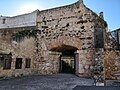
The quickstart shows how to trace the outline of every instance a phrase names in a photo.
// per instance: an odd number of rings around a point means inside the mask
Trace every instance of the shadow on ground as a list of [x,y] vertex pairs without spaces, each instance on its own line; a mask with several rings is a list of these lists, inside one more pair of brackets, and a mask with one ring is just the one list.
[[41,75],[27,76],[16,78],[1,80],[0,81],[0,90],[71,90],[78,85],[85,86],[91,86],[95,83],[94,82],[92,79],[86,78],[81,78],[71,74],[59,74],[57,75],[47,75],[45,76]]

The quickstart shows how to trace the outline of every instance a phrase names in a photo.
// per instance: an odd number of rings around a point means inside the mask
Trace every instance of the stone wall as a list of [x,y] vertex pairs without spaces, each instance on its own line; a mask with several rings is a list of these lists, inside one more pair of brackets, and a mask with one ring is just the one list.
[[120,59],[120,56],[119,43],[118,39],[120,39],[116,37],[118,37],[116,33],[118,32],[119,33],[118,31],[111,31],[113,32],[109,32],[105,34],[105,38],[106,36],[105,41],[105,47],[104,56],[104,60],[105,74],[105,79],[110,79],[108,80],[114,79],[115,80],[120,79],[120,67],[119,69],[120,65],[120,61],[119,63]]
[[[0,75],[3,76],[14,76],[28,74],[52,74],[59,73],[60,65],[60,57],[63,53],[65,51],[71,51],[75,54],[76,69],[75,74],[81,76],[86,76],[88,77],[93,75],[93,73],[95,66],[95,60],[98,60],[98,62],[96,61],[98,67],[100,63],[101,64],[100,68],[102,67],[103,69],[102,63],[103,65],[103,51],[104,50],[100,49],[104,47],[104,35],[107,25],[105,21],[84,5],[83,1],[79,0],[79,1],[73,4],[61,7],[46,10],[40,11],[36,11],[32,13],[18,16],[14,17],[6,17],[6,24],[1,21],[0,28],[0,41],[3,43],[0,43],[0,52],[8,54],[12,53],[12,66],[10,70],[5,70],[1,69],[1,71]],[[22,69],[15,69],[15,64],[17,56],[19,58],[23,58],[22,67]],[[25,60],[26,58],[30,58],[32,60],[31,64],[31,68],[27,69],[25,67]],[[100,76],[104,75],[102,69],[99,74],[99,76]],[[5,17],[0,18],[2,21]],[[99,48],[96,52],[95,48]],[[14,27],[19,27],[17,28],[12,28]],[[3,28],[8,28],[6,29],[1,29]],[[7,20],[7,18],[9,19],[11,20]],[[30,26],[32,27],[27,27]]]
[[109,32],[105,34],[106,38],[105,39],[105,48],[108,49],[113,49],[111,50],[115,49],[114,50],[118,47],[116,47],[116,40],[115,39],[110,32]]
[[[16,28],[0,30],[1,35],[0,40],[1,44],[0,42],[0,54],[10,54],[11,52],[12,56],[11,69],[3,69],[3,67],[4,63],[0,63],[2,64],[2,67],[0,69],[0,77],[6,77],[15,76],[28,75],[32,73],[33,67],[34,54],[35,46],[34,48],[35,44],[34,42],[35,38],[33,37],[29,37],[25,36],[24,39],[23,39],[19,42],[18,42],[14,40],[13,39],[13,35],[17,34],[18,32],[22,32],[26,30],[29,32],[28,30],[32,30],[30,29],[34,30],[36,28],[32,27],[27,27],[29,28]],[[22,58],[22,68],[20,69],[15,69],[16,63],[16,58]],[[27,58],[31,59],[31,61],[30,68],[27,68],[25,67],[26,63],[26,59],[29,59]],[[2,62],[4,62],[3,60]]]
[[112,50],[108,49],[110,50],[105,50],[104,56],[105,70],[105,78],[108,80],[115,79],[115,80],[119,79],[120,81],[120,51],[118,50]]
[[[108,33],[111,34],[112,38],[114,44],[112,44],[113,48],[119,50],[120,50],[120,29],[116,29],[118,30],[115,30],[111,32]],[[110,37],[110,36],[109,35],[109,37]]]
[[[39,12],[37,19],[37,29],[38,27],[37,38],[36,43],[38,44],[36,48],[37,53],[36,54],[38,58],[36,58],[36,61],[35,68],[37,68],[37,66],[40,66],[38,72],[39,70],[44,73],[44,69],[43,72],[40,68],[46,67],[46,64],[48,63],[41,64],[39,63],[43,60],[44,62],[45,60],[50,64],[51,64],[51,60],[49,52],[53,51],[54,50],[56,52],[62,52],[61,49],[67,49],[63,46],[69,47],[69,46],[77,48],[77,51],[75,52],[79,52],[77,58],[76,62],[77,62],[76,66],[77,70],[76,69],[76,74],[84,76],[91,76],[91,69],[93,68],[92,65],[94,57],[93,52],[94,51],[93,49],[95,45],[94,44],[94,32],[96,29],[96,25],[100,26],[101,29],[104,30],[103,26],[100,25],[105,23],[103,21],[99,22],[98,16],[84,5],[82,1],[81,3],[80,1],[71,5],[66,6],[43,11]],[[49,68],[48,71],[49,74],[51,72]],[[97,24],[98,22],[99,24],[99,25]],[[51,67],[52,69],[52,64]],[[56,72],[58,72],[57,70]],[[58,57],[59,59],[59,56]],[[40,64],[37,64],[38,63]]]
[[95,48],[94,53],[93,67],[94,67],[92,70],[92,74],[95,81],[95,84],[100,83],[104,83],[105,78],[104,75],[104,64],[105,66],[104,61],[104,49],[102,48]]
[[94,54],[94,50],[93,49],[89,49],[87,50],[80,50],[78,51],[77,49],[76,56],[76,61],[77,59],[76,64],[76,69],[77,67],[76,73],[78,76],[87,77],[91,77],[93,72],[92,71],[94,67],[93,66]]

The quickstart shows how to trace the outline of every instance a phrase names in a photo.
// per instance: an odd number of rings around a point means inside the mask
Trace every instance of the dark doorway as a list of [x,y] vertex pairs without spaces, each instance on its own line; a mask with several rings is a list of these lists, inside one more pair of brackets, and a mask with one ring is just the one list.
[[60,57],[60,72],[63,73],[70,73],[74,74],[75,72],[75,55],[74,54],[75,50],[67,50],[63,51],[61,56]]
[[61,68],[60,72],[63,73],[73,73],[74,75],[75,71],[75,60],[74,56],[61,56],[60,63],[60,70]]
[[76,70],[75,71],[76,67],[75,69],[76,65],[75,67],[76,64],[75,61],[76,61],[74,52],[78,49],[77,48],[72,46],[66,45],[62,45],[58,47],[56,47],[51,49],[51,51],[61,52],[62,54],[60,57],[59,71],[61,73],[70,73],[74,74]]
[[16,58],[16,62],[15,69],[21,69],[22,67],[22,58]]

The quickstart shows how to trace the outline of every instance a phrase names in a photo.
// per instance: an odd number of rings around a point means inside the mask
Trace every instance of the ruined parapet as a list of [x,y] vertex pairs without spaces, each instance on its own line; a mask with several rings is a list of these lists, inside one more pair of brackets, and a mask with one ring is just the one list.
[[119,38],[120,34],[120,30],[119,29],[106,33],[105,44],[105,49],[118,50],[120,50],[120,39]]
[[120,30],[118,28],[117,30],[110,32],[107,33],[106,36],[105,48],[104,55],[105,69],[105,78],[108,80],[112,80],[110,79],[116,80],[120,80],[120,67],[119,69],[120,65],[120,61],[119,63],[120,59],[120,45],[119,41],[120,43],[119,38],[120,34],[119,33]]

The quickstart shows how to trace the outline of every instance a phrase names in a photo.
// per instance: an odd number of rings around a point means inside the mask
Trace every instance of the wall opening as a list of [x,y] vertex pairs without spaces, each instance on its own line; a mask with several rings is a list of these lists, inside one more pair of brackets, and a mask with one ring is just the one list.
[[76,70],[76,60],[74,52],[78,49],[76,48],[71,46],[65,45],[60,46],[52,49],[50,50],[60,52],[62,53],[59,60],[60,61],[59,68],[59,72],[62,73],[70,73],[75,74]]
[[3,69],[11,69],[11,59],[9,58],[5,58],[4,60]]
[[22,58],[16,58],[16,62],[15,69],[21,69],[22,67]]
[[30,58],[26,58],[25,64],[25,68],[30,68],[31,63],[31,59]]
[[4,17],[2,24],[5,24],[6,20]]
[[3,68],[4,70],[7,69],[11,69],[11,66],[12,58],[10,54],[0,54],[0,68]]
[[62,55],[60,57],[60,72],[63,73],[73,73],[74,75],[75,71],[75,58],[74,51],[72,50],[64,50],[66,51],[62,52]]
[[2,56],[0,56],[0,68],[4,67],[3,66],[4,57]]

